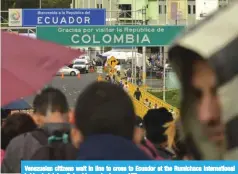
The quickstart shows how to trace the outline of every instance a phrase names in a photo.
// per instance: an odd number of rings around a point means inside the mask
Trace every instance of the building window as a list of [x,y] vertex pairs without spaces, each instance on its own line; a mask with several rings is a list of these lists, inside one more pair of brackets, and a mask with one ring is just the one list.
[[165,4],[164,9],[165,14],[167,14],[167,6]]
[[97,4],[97,8],[99,9],[102,8],[102,4]]
[[191,5],[188,5],[188,14],[191,14]]
[[159,14],[162,14],[162,7],[163,6],[159,5]]
[[121,4],[120,3],[119,8],[121,11],[119,17],[122,18],[131,18],[132,16],[131,8],[131,4]]
[[196,7],[197,6],[193,5],[193,14],[196,14]]

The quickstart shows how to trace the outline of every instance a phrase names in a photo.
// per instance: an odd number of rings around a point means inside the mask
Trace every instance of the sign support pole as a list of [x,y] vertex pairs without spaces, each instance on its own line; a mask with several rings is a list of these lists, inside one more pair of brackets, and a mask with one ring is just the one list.
[[[143,81],[143,85],[146,85],[146,47],[144,46],[142,47],[143,59],[143,78],[142,76]],[[146,25],[146,10],[145,6],[142,10],[143,18],[143,25]]]

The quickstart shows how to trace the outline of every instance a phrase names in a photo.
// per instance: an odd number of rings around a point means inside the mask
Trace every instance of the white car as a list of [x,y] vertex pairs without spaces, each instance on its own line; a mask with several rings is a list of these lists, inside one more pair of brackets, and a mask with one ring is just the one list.
[[65,66],[61,68],[57,73],[57,75],[61,75],[62,74],[66,75],[75,76],[79,74],[80,72],[80,71],[74,68],[70,68],[70,67]]
[[75,69],[77,69],[81,72],[88,73],[89,71],[89,65],[88,61],[82,59],[78,59],[76,60],[75,60],[72,67]]

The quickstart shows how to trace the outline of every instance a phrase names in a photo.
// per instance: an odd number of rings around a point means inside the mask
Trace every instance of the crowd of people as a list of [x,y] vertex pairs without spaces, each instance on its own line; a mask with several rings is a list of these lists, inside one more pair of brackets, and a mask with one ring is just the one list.
[[[218,15],[211,16],[208,20],[204,20],[202,25],[198,25],[195,30],[190,30],[177,40],[169,51],[169,59],[180,80],[182,93],[180,119],[174,120],[172,113],[165,108],[149,109],[142,119],[136,115],[132,100],[126,91],[125,85],[115,84],[114,78],[110,78],[110,82],[95,82],[88,86],[78,97],[74,110],[70,109],[65,96],[60,90],[52,87],[45,88],[35,96],[33,103],[33,114],[19,113],[10,114],[2,112],[2,116],[8,114],[1,127],[1,160],[1,173],[20,173],[20,166],[21,160],[189,160],[193,159],[200,160],[237,160],[238,139],[237,132],[237,107],[235,107],[237,99],[238,73],[236,64],[238,52],[237,47],[238,40],[237,27],[237,20],[228,20],[227,16],[231,17],[238,13],[238,5],[237,3],[220,11]],[[198,38],[204,41],[198,43]],[[221,26],[222,30],[216,27]],[[229,26],[233,26],[232,31]]]
[[[129,96],[125,90],[116,84],[105,82],[95,82],[86,88],[78,98],[74,111],[70,110],[65,95],[58,89],[50,87],[43,89],[35,98],[33,104],[34,113],[31,115],[21,112],[8,115],[1,128],[2,147],[1,151],[2,159],[1,169],[3,173],[20,173],[20,160],[154,160],[152,159],[160,160],[164,159],[168,160],[184,158],[187,154],[183,152],[183,156],[179,149],[175,147],[177,141],[175,135],[168,135],[164,126],[168,123],[173,123],[173,116],[166,108],[152,109],[142,118],[136,116],[133,104]],[[174,141],[173,145],[169,145],[167,140],[174,136]]]

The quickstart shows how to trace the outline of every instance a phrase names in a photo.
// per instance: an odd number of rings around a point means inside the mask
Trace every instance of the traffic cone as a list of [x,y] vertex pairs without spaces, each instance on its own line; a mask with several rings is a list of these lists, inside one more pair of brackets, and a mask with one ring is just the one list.
[[61,73],[61,78],[64,79],[64,73]]
[[98,82],[102,81],[102,76],[100,74],[97,79]]
[[79,80],[80,78],[80,71],[77,76],[78,78]]

